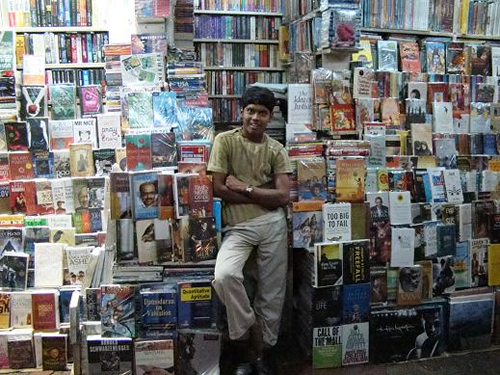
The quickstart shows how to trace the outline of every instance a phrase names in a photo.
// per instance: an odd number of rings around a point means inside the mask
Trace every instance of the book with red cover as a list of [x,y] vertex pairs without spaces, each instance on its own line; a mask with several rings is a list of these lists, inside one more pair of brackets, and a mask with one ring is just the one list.
[[408,72],[419,73],[421,72],[420,55],[419,47],[417,43],[413,42],[409,42],[407,43],[400,43],[399,46],[400,50],[401,68],[403,72]]
[[24,179],[34,179],[34,173],[32,163],[32,158],[30,152],[18,152],[14,153],[9,153],[9,163],[10,173],[11,179],[17,180]]
[[443,82],[430,82],[428,84],[427,95],[428,93],[427,104],[427,113],[432,115],[433,102],[449,102],[448,88],[448,84]]
[[127,171],[138,171],[152,169],[151,149],[150,134],[127,134],[125,136]]
[[178,142],[178,162],[201,163],[208,163],[209,155],[209,146],[206,144],[202,144],[188,143]]
[[200,177],[193,176],[189,178],[189,217],[196,218],[212,216],[213,208],[213,195],[212,184],[210,180],[206,177]]
[[350,104],[331,104],[331,131],[335,133],[336,132],[340,132],[355,131],[356,129],[355,116],[354,107]]
[[46,291],[34,291],[32,295],[33,328],[37,331],[58,330],[59,326],[58,295],[56,291],[44,290]]
[[158,176],[158,194],[159,210],[158,215],[159,219],[174,219],[175,215],[174,209],[173,192],[173,174],[164,173],[160,173]]
[[8,151],[28,151],[28,145],[29,147],[28,138],[28,133],[27,126],[26,122],[5,122],[5,130],[7,142],[7,147]]

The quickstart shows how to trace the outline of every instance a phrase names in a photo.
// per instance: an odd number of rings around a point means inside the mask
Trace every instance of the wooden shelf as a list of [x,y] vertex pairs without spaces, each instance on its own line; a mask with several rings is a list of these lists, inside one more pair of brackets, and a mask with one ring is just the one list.
[[226,67],[210,66],[208,67],[204,67],[205,71],[225,71],[223,70],[230,71],[271,71],[280,72],[285,70],[283,68],[265,67]]
[[487,35],[483,35],[467,34],[457,34],[457,38],[471,39],[482,40],[500,40],[500,35],[490,35],[492,36]]
[[74,26],[70,27],[16,27],[12,30],[17,33],[43,33],[47,32],[60,33],[70,33],[93,32],[108,32],[108,30],[99,27],[87,26]]
[[256,44],[279,44],[279,40],[270,40],[248,39],[211,39],[199,38],[195,38],[192,42],[199,43],[235,43]]
[[[57,64],[45,64],[45,69],[86,69],[99,68],[103,68],[105,67],[105,63],[61,63]],[[21,70],[24,68],[21,66],[17,66],[17,70]]]
[[254,16],[269,16],[282,17],[283,15],[282,13],[276,12],[268,12],[248,11],[226,10],[194,10],[194,15],[231,15]]
[[326,48],[318,50],[315,55],[321,55],[337,53],[353,53],[361,51],[363,49],[360,47],[329,47],[331,48]]
[[396,29],[374,28],[361,27],[360,30],[362,32],[372,32],[376,33],[395,34],[406,34],[413,35],[430,36],[453,37],[454,35],[453,33],[445,32],[437,32],[425,30],[412,30]]
[[306,21],[314,18],[318,15],[321,14],[321,10],[320,9],[316,9],[303,15],[296,19],[292,20],[290,20],[290,23],[294,23],[302,21]]

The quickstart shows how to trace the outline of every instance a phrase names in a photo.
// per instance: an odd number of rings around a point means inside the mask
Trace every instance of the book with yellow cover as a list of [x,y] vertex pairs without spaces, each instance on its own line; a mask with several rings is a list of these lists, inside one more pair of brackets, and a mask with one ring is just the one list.
[[500,244],[490,244],[488,251],[488,285],[493,286],[500,285]]
[[338,159],[336,163],[336,177],[337,175],[336,187],[337,201],[342,201],[354,203],[360,203],[364,202],[365,194],[364,184],[365,174],[365,160],[357,158],[347,158],[343,159]]

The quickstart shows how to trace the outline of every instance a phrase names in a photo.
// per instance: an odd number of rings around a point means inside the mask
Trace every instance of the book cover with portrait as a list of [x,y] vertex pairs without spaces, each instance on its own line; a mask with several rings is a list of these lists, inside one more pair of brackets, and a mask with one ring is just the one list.
[[149,219],[158,218],[158,176],[157,172],[137,172],[135,173],[130,173],[130,191],[133,198],[132,205],[132,215],[135,220]]

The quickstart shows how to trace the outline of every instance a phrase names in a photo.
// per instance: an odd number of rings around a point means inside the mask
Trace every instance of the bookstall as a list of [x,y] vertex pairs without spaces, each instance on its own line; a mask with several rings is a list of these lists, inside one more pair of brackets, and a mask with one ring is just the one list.
[[255,84],[270,88],[279,100],[268,134],[284,143],[293,166],[288,212],[290,260],[282,333],[315,369],[371,363],[390,363],[432,357],[499,344],[500,258],[500,43],[500,1],[452,0],[253,0],[247,1],[177,0],[120,0],[119,12],[104,0],[0,1],[0,369],[72,370],[74,374],[148,374],[155,369],[177,374],[224,373],[220,360],[225,338],[224,309],[212,286],[215,261],[223,237],[222,200],[215,197],[207,167],[215,134],[236,127],[240,120],[242,91]]

